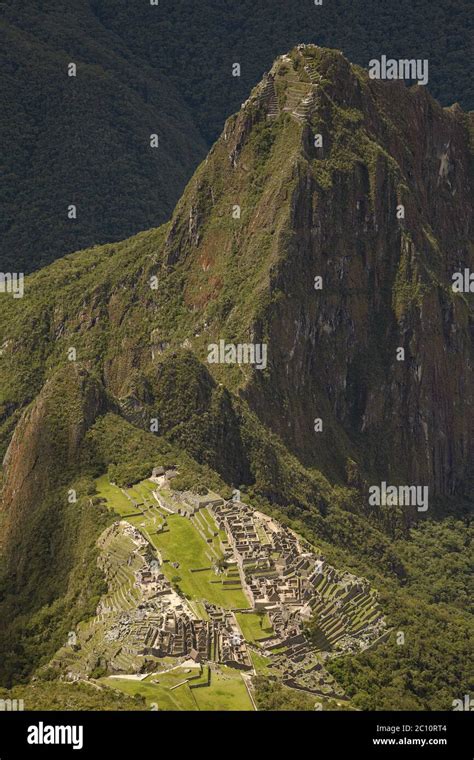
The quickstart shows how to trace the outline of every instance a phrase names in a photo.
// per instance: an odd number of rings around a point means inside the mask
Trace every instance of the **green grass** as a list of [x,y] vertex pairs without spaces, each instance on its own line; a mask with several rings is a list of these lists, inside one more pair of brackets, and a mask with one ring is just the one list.
[[[141,681],[134,681],[126,679],[105,678],[101,679],[101,683],[130,696],[142,695],[149,709],[156,705],[158,710],[169,711],[212,711],[216,710],[229,711],[252,711],[253,707],[241,675],[238,671],[223,666],[211,672],[210,686],[202,685],[197,688],[190,688],[191,685],[205,684],[207,680],[207,668],[200,675],[195,669],[187,673],[181,668],[162,674],[152,675]],[[183,684],[172,690],[172,688],[186,679],[190,679],[188,683]]]
[[108,475],[102,475],[96,482],[96,488],[99,496],[107,500],[108,506],[116,511],[121,517],[125,517],[129,514],[133,514],[136,510],[133,504],[118,487],[110,483],[108,479]]
[[257,675],[267,675],[271,673],[271,659],[262,655],[258,652],[250,651],[250,656]]
[[[168,520],[168,531],[152,535],[152,541],[161,553],[164,560],[171,560],[163,564],[163,570],[167,577],[179,576],[181,579],[178,584],[183,593],[195,600],[206,600],[226,608],[249,608],[249,603],[242,589],[235,587],[226,588],[222,583],[223,575],[217,576],[211,568],[191,573],[191,569],[210,568],[212,564],[206,553],[210,551],[208,546],[188,519],[177,515],[169,515]],[[170,562],[179,562],[179,568],[172,567]]]
[[257,524],[257,533],[262,544],[266,545],[270,544],[270,540],[267,535],[265,531]]
[[154,676],[150,679],[139,681],[125,679],[103,678],[101,682],[114,689],[131,696],[142,695],[145,699],[148,708],[152,709],[157,704],[158,710],[171,711],[193,711],[198,709],[191,690],[187,684],[183,685],[172,691],[170,689],[193,674],[187,674],[182,670],[175,670],[165,674]]
[[203,620],[208,620],[209,616],[207,613],[203,603],[199,601],[195,600],[189,600],[190,605],[198,617]]
[[222,666],[218,671],[212,671],[210,687],[197,688],[192,690],[195,699],[199,710],[204,711],[218,710],[227,711],[252,711],[253,707],[245,685],[241,675],[238,671]]
[[217,527],[215,521],[209,511],[208,507],[201,509],[199,513],[204,519],[208,525],[209,529],[213,532],[217,532]]
[[222,537],[214,520],[207,507],[199,511],[199,514],[206,528],[206,534],[212,541],[211,545],[215,552],[220,556],[222,555],[221,546]]
[[44,681],[38,680],[29,684],[20,684],[9,690],[0,689],[0,699],[22,699],[26,711],[136,711],[147,709],[141,701],[133,699],[133,695],[124,691],[114,691],[108,688],[103,684],[100,690],[96,688],[96,684],[84,682]]
[[267,615],[260,616],[256,613],[236,613],[237,621],[246,640],[252,642],[258,642],[259,639],[262,639],[273,634],[273,629]]
[[148,480],[144,480],[136,484],[130,489],[126,489],[129,494],[138,502],[142,502],[146,505],[157,504],[152,492],[157,488],[156,484]]
[[[167,515],[168,529],[162,533],[155,533],[154,517],[152,513],[127,517],[137,511],[121,490],[108,482],[107,476],[103,476],[95,482],[99,495],[106,499],[109,507],[113,509],[135,527],[141,530],[160,552],[164,560],[163,571],[169,580],[176,576],[181,579],[177,584],[181,592],[195,602],[205,600],[229,609],[238,608],[249,608],[250,604],[241,587],[239,578],[234,585],[227,587],[221,583],[225,575],[216,575],[212,568],[212,562],[205,552],[211,553],[210,547],[199,534],[189,519],[176,515]],[[136,500],[152,498],[151,494],[154,484],[146,480],[126,491]],[[215,552],[221,557],[218,542],[214,540],[212,546]],[[172,567],[171,562],[179,562],[179,568]],[[190,572],[200,568],[208,568],[199,572]],[[212,519],[208,514],[207,522],[211,523]],[[204,612],[201,605],[198,612]]]

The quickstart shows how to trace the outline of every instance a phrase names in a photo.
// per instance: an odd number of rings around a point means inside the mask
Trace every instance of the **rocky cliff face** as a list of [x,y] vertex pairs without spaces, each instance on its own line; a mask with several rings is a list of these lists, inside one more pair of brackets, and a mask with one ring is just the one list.
[[[239,389],[259,416],[305,464],[343,478],[348,457],[356,462],[365,478],[430,486],[433,496],[463,491],[473,456],[472,294],[452,292],[452,274],[473,267],[472,159],[468,118],[457,106],[443,110],[422,87],[406,88],[403,84],[374,81],[338,53],[302,45],[289,56],[281,57],[236,116],[228,121],[224,133],[178,206],[165,246],[167,265],[184,265],[190,275],[185,286],[189,305],[196,311],[221,298],[227,303],[225,319],[216,329],[227,335],[268,342],[269,371],[251,373]],[[239,294],[231,293],[229,271],[232,260],[238,272]],[[234,204],[241,205],[241,219],[223,229]],[[246,333],[241,315],[249,312],[249,299],[253,306]],[[323,432],[314,433],[314,419],[322,418]],[[199,264],[206,278],[196,273]]]
[[[311,444],[309,433],[313,417],[322,417],[334,430],[331,446],[348,436],[352,456],[369,472],[388,480],[430,484],[434,494],[451,494],[461,487],[472,464],[473,438],[472,323],[465,297],[452,293],[452,273],[473,266],[472,170],[465,119],[457,109],[442,110],[421,87],[408,92],[404,87],[360,81],[343,59],[334,61],[336,72],[329,87],[311,85],[311,105],[303,120],[301,158],[294,170],[296,184],[291,201],[291,241],[285,258],[274,278],[274,286],[284,294],[268,320],[273,357],[274,379],[270,380],[290,401],[288,421],[273,411],[279,432],[308,464],[321,464],[314,450],[327,445],[323,434]],[[333,173],[325,186],[317,172],[322,161],[336,159],[336,151],[343,155],[344,169]],[[323,135],[323,147],[315,152],[311,147],[315,117],[317,131]],[[315,274],[323,278],[322,291],[311,291]],[[396,360],[399,346],[405,350],[404,361]],[[266,398],[275,398],[274,388]]]
[[[11,572],[26,584],[29,574],[27,558],[29,545],[25,545],[25,537],[30,537],[31,526],[40,521],[44,515],[42,508],[48,495],[55,492],[55,497],[51,505],[55,517],[50,521],[56,531],[63,522],[63,513],[68,503],[68,487],[76,471],[79,452],[85,434],[98,415],[105,412],[107,403],[103,387],[89,376],[84,369],[72,365],[48,379],[33,403],[24,411],[17,425],[3,463],[7,475],[2,495],[4,526],[2,538],[7,550],[5,555]],[[51,560],[44,557],[46,564]]]

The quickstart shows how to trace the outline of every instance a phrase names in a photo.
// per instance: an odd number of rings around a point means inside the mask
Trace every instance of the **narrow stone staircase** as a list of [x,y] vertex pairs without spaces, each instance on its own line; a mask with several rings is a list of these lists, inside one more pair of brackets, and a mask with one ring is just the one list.
[[278,100],[274,84],[274,80],[272,75],[267,75],[264,80],[264,84],[260,96],[261,102],[265,104],[267,109],[267,118],[276,118],[279,114],[279,109]]

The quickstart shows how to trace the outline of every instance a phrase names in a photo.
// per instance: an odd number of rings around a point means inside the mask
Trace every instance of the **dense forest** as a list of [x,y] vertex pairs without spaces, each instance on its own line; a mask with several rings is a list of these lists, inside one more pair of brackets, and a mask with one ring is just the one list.
[[[166,221],[195,166],[205,156],[206,146],[183,100],[166,78],[147,63],[131,53],[119,37],[103,29],[90,11],[88,3],[58,3],[30,4],[26,7],[3,9],[8,20],[1,28],[2,105],[0,119],[0,138],[3,147],[0,201],[0,265],[3,271],[27,271],[44,265],[66,253],[87,245],[124,238],[137,231]],[[68,76],[70,62],[77,66],[76,76]],[[151,135],[158,135],[158,148],[151,146]]]
[[[289,3],[283,0],[240,0],[161,0],[156,7],[140,0],[33,0],[25,4],[7,0],[2,3],[2,80],[0,138],[4,147],[0,201],[0,267],[5,270],[31,271],[66,253],[93,244],[120,239],[166,221],[191,174],[221,130],[226,117],[238,109],[275,57],[303,41],[340,49],[353,61],[366,67],[373,56],[429,59],[429,91],[446,106],[457,100],[465,109],[473,109],[472,54],[469,32],[472,7],[467,0],[443,0],[439,3],[380,0],[356,3],[345,0],[326,0],[318,7],[311,0]],[[77,77],[67,77],[67,67],[71,61],[77,63]],[[161,143],[157,150],[150,147],[150,134],[157,134]],[[241,65],[240,77],[232,77],[233,62]],[[68,218],[69,205],[76,205],[76,218]]]
[[[443,0],[435,4],[425,0],[401,0],[395,3],[390,0],[366,0],[362,3],[345,0],[325,0],[318,6],[311,0],[289,3],[285,0],[209,0],[161,1],[159,14],[142,3],[125,0],[94,0],[94,9],[104,26],[125,38],[130,47],[169,77],[186,100],[202,133],[208,141],[216,140],[226,117],[237,109],[276,56],[286,52],[299,43],[312,43],[341,50],[353,62],[367,68],[370,59],[384,55],[395,58],[427,58],[429,62],[429,91],[445,106],[457,101],[466,111],[474,108],[471,44],[469,28],[473,13],[470,3],[463,0]],[[241,76],[232,80],[231,68],[234,61],[241,64]]]

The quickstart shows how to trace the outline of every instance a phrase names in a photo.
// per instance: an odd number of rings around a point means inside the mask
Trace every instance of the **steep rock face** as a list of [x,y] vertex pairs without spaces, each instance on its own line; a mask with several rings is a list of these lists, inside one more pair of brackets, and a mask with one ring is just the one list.
[[47,495],[59,486],[64,485],[64,496],[56,505],[58,522],[60,521],[61,503],[67,504],[67,485],[75,470],[80,446],[85,434],[100,412],[104,413],[107,407],[106,394],[100,384],[91,378],[85,370],[75,365],[71,366],[57,373],[47,381],[33,403],[23,413],[17,425],[3,462],[5,481],[2,497],[2,511],[6,517],[2,540],[6,548],[6,558],[13,568],[25,559],[18,550],[21,546],[26,524],[30,525],[36,518],[35,513],[40,510]]
[[77,621],[91,616],[95,609],[95,597],[102,592],[102,577],[96,565],[95,540],[110,519],[98,504],[93,504],[85,481],[78,479],[79,454],[83,437],[98,415],[106,409],[107,401],[103,388],[82,367],[71,365],[51,375],[33,402],[22,414],[4,459],[4,486],[0,501],[0,649],[1,653],[0,682],[7,685],[27,677],[38,662],[63,642]]
[[[366,477],[431,486],[432,494],[447,495],[464,490],[473,454],[472,314],[469,294],[452,293],[452,274],[473,267],[472,160],[467,116],[457,107],[442,109],[422,87],[407,88],[401,83],[372,81],[337,52],[304,45],[278,60],[239,113],[227,122],[225,131],[180,202],[165,245],[168,266],[184,265],[189,275],[185,286],[190,307],[197,311],[229,290],[229,273],[222,273],[222,258],[239,266],[240,294],[229,293],[224,323],[206,325],[209,331],[268,343],[269,372],[248,372],[240,390],[259,416],[307,466],[315,466],[336,477],[343,477],[348,456],[356,461]],[[236,202],[241,205],[241,219],[223,236],[224,216]],[[199,299],[192,281],[200,264],[207,276],[199,278]],[[314,418],[323,418],[323,433],[313,433]],[[314,277],[322,276],[322,289],[315,290]]]
[[[458,110],[442,111],[420,87],[408,92],[403,86],[359,82],[342,58],[315,110],[306,115],[307,132],[312,132],[311,118],[316,113],[318,131],[328,136],[321,151],[323,159],[347,149],[353,153],[343,171],[336,171],[326,187],[318,175],[318,166],[308,150],[294,171],[297,177],[290,224],[293,238],[273,286],[285,293],[268,320],[270,346],[274,349],[270,398],[275,398],[274,388],[284,385],[283,395],[289,400],[288,419],[309,427],[316,416],[333,423],[351,440],[351,453],[371,475],[404,482],[429,484],[435,494],[450,494],[461,488],[472,465],[473,441],[472,323],[464,296],[452,294],[452,273],[473,266],[472,166],[465,123]],[[319,463],[309,436],[292,424],[278,431],[307,464]],[[346,134],[340,128],[341,111],[362,127]],[[323,290],[311,292],[315,274],[323,277]],[[405,350],[404,362],[396,360],[399,346]],[[404,205],[404,219],[396,218],[399,206]],[[277,413],[267,422],[282,420]],[[322,434],[320,446],[327,445]]]

